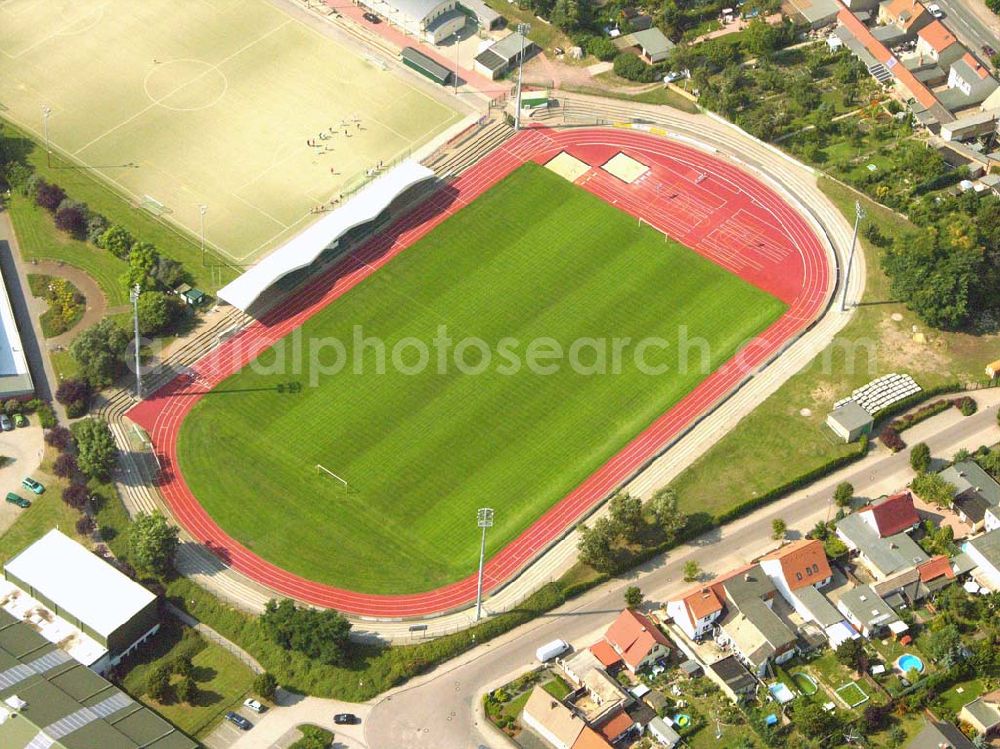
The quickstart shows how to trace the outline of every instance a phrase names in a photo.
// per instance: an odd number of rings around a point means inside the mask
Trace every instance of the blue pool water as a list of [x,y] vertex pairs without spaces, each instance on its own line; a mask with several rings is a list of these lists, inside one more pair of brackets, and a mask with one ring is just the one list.
[[922,673],[924,669],[924,664],[920,658],[911,654],[905,654],[897,660],[897,666],[904,674],[911,670],[914,670],[918,673]]

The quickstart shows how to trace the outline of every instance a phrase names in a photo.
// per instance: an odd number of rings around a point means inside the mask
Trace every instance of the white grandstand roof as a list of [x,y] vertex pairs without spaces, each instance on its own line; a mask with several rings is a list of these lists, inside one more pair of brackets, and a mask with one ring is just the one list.
[[416,161],[408,160],[379,176],[341,206],[294,237],[219,291],[220,298],[245,312],[267,289],[283,277],[314,262],[322,252],[351,229],[375,219],[401,194],[411,187],[434,176],[434,172]]
[[54,528],[5,565],[6,571],[66,612],[103,636],[108,636],[156,598],[152,593],[133,581],[106,562]]

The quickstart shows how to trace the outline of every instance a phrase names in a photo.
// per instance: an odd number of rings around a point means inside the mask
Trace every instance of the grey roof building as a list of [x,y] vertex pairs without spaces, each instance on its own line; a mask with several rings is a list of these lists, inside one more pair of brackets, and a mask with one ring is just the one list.
[[942,479],[956,487],[953,506],[976,528],[984,522],[987,511],[1000,505],[1000,485],[974,461],[966,460],[955,464],[941,471],[940,475]]
[[658,28],[653,27],[630,34],[632,43],[640,48],[644,57],[651,63],[657,63],[666,59],[675,46]]
[[928,721],[923,729],[910,743],[906,745],[905,749],[941,749],[941,747],[950,747],[950,749],[975,749],[975,745],[953,724],[945,722],[934,722]]
[[856,548],[865,564],[880,580],[895,573],[917,565],[928,560],[928,555],[904,531],[882,539],[869,524],[865,522],[860,513],[854,513],[842,519],[836,526],[837,534],[852,548]]
[[485,50],[479,53],[474,59],[474,65],[478,71],[494,79],[499,78],[519,62],[523,48],[524,60],[528,59],[540,51],[538,46],[533,42],[519,33],[515,32],[500,40]]
[[769,606],[766,601],[773,600],[777,594],[777,589],[758,564],[722,583],[727,602],[726,614],[719,622],[719,628],[723,634],[721,639],[730,644],[742,659],[759,671],[775,656],[794,650],[797,640],[796,635]]
[[73,660],[69,655],[47,641],[26,623],[0,611],[0,705],[0,745],[6,749],[34,749],[41,747],[60,749],[194,749],[198,745],[154,713],[133,700],[96,673]]
[[896,613],[874,591],[871,586],[862,585],[845,592],[838,602],[838,608],[861,633],[866,636],[888,626],[899,619]]
[[872,415],[855,401],[851,400],[830,412],[827,417],[826,423],[840,438],[849,443],[859,439],[862,434],[870,434],[874,421]]
[[984,534],[970,540],[963,546],[963,550],[977,567],[973,572],[973,577],[977,582],[990,590],[1000,591],[1000,528]]

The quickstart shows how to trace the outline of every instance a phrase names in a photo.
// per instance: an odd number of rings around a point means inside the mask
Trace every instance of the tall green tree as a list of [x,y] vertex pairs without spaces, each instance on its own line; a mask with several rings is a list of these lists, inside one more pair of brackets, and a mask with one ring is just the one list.
[[668,486],[657,490],[649,500],[649,507],[655,521],[663,530],[668,540],[673,541],[682,530],[686,527],[688,520],[687,516],[678,509],[678,498],[675,490]]
[[135,568],[142,573],[164,576],[169,572],[178,543],[178,528],[169,524],[164,516],[158,513],[138,515],[130,528],[128,536],[129,559]]
[[73,427],[73,432],[77,445],[77,463],[79,468],[90,477],[104,480],[110,476],[114,467],[118,451],[115,441],[108,425],[105,421],[95,418],[89,418],[78,422]]
[[70,347],[70,352],[77,364],[81,374],[90,384],[97,388],[101,388],[111,384],[122,369],[130,341],[130,336],[112,318],[105,318],[79,334]]
[[613,522],[626,539],[632,542],[637,540],[644,523],[642,515],[642,504],[641,500],[626,493],[617,493],[610,502],[610,515]]

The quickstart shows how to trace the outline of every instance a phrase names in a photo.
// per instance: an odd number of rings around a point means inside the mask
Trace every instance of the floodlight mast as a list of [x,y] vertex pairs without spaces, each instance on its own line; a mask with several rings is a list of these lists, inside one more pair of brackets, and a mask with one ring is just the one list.
[[494,525],[494,510],[491,508],[480,508],[477,512],[477,525],[482,531],[481,546],[477,590],[476,614],[475,618],[477,622],[481,619],[482,611],[482,601],[483,579],[485,555],[485,550],[486,530]]
[[855,202],[855,212],[856,214],[851,245],[844,279],[844,284],[840,308],[843,313],[847,308],[847,294],[849,281],[856,248],[860,222],[867,216],[859,200]]
[[136,399],[141,401],[142,397],[141,365],[140,360],[140,342],[138,312],[138,303],[141,292],[141,288],[139,284],[135,284],[130,291],[130,300],[133,306],[134,326],[135,366],[136,384]]
[[531,28],[529,23],[519,23],[516,30],[521,37],[521,43],[520,54],[518,62],[518,78],[516,90],[515,115],[515,131],[520,130],[521,110],[521,102],[523,71],[524,51],[524,41]]

